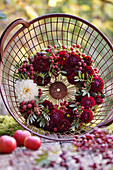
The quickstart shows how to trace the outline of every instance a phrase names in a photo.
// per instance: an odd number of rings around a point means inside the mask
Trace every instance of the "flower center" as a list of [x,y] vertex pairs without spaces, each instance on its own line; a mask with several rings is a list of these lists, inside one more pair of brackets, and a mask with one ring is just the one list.
[[28,88],[24,88],[24,91],[23,89],[24,94],[26,94],[31,90]]
[[54,98],[56,99],[60,99],[64,98],[67,94],[67,88],[65,84],[61,82],[54,82],[56,83],[52,83],[49,88],[50,95]]

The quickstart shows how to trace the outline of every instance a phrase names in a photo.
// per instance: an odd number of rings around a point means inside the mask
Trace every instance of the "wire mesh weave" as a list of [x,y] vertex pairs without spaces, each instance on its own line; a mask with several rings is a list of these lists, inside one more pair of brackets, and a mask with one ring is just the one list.
[[[39,136],[47,139],[60,140],[71,140],[75,134],[83,134],[92,131],[95,126],[101,126],[108,125],[113,122],[113,61],[113,46],[103,33],[90,23],[78,17],[66,14],[48,14],[50,15],[45,15],[35,19],[30,22],[29,23],[21,19],[19,19],[10,24],[10,25],[4,32],[1,38],[0,44],[1,58],[0,66],[1,74],[1,94],[5,104],[9,112],[14,118],[18,123],[26,129]],[[104,102],[99,106],[98,111],[92,121],[88,124],[82,126],[81,130],[78,130],[74,133],[59,133],[47,132],[43,130],[37,128],[31,125],[27,125],[26,121],[19,111],[18,105],[16,100],[14,84],[14,76],[15,71],[14,66],[21,61],[25,60],[25,56],[30,56],[36,51],[40,51],[43,47],[47,47],[48,43],[53,46],[56,45],[60,42],[62,44],[69,47],[73,44],[81,44],[82,52],[92,57],[95,65],[99,70],[100,75],[103,80],[105,85],[104,90],[105,88],[105,94],[106,96]],[[17,30],[15,34],[7,41],[6,39],[9,34],[16,26],[22,24],[23,26]]]

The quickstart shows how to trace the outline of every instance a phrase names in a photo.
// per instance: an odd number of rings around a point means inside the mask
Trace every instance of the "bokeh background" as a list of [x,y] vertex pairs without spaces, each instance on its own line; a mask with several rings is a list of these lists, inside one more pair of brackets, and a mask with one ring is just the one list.
[[[113,43],[113,0],[0,0],[0,36],[1,36],[6,27],[13,21],[18,18],[22,18],[28,21],[29,21],[39,16],[50,13],[65,13],[75,15],[87,20],[93,24],[98,28],[107,36],[109,40]],[[0,114],[7,114],[7,112],[1,99],[0,100],[0,109],[1,113]]]
[[75,15],[83,18],[89,21],[101,30],[110,40],[113,44],[113,0],[0,0],[0,35],[2,34],[3,30],[7,27],[9,23],[16,19],[21,17],[22,18],[26,19],[28,21],[33,19],[39,16],[49,13],[66,13]]

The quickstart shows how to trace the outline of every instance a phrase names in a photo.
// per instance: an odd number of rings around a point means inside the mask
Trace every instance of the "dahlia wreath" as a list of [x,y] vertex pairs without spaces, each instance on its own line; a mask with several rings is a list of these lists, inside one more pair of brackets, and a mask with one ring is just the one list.
[[42,128],[47,131],[54,132],[66,132],[73,131],[80,128],[83,123],[88,123],[92,120],[99,105],[103,103],[104,93],[104,82],[100,77],[98,69],[94,67],[93,61],[90,56],[88,56],[81,52],[82,50],[80,46],[73,44],[68,50],[64,45],[58,44],[60,45],[52,47],[49,44],[47,49],[44,49],[39,52],[37,52],[32,56],[27,56],[25,60],[15,66],[15,92],[18,103],[19,110],[22,115],[25,119],[28,124],[33,125],[39,128]]

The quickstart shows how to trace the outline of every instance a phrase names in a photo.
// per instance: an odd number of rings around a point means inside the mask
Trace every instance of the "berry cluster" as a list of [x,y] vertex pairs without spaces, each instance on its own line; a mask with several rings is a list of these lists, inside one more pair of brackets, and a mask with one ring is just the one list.
[[39,115],[38,116],[40,115],[40,111],[39,108],[38,108],[36,103],[35,100],[30,100],[32,101],[24,102],[24,101],[20,103],[20,105],[19,110],[26,120],[27,120],[28,117],[32,115],[37,115],[35,116]]
[[33,63],[32,65],[29,61],[25,60],[24,60],[20,67],[18,69],[18,74],[20,74],[20,77],[23,78],[23,76],[27,78],[29,77],[30,79],[34,79],[34,70]]

